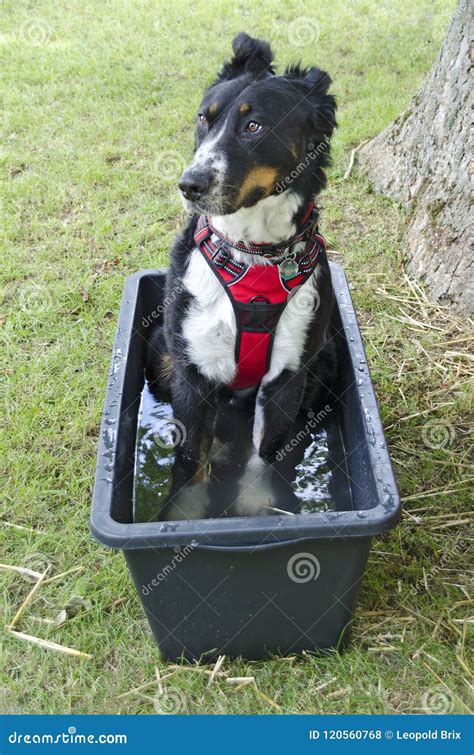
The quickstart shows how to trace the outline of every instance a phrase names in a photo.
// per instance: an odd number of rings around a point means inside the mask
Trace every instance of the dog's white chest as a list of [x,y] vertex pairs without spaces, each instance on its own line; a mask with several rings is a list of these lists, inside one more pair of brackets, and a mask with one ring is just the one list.
[[[225,290],[198,249],[193,249],[183,282],[184,286],[194,298],[183,322],[183,336],[185,340],[188,357],[203,375],[212,382],[231,384],[236,376],[237,368],[235,355],[237,331],[237,326],[233,307]],[[292,296],[281,316],[275,332],[270,367],[263,380],[265,383],[276,378],[284,368],[296,371],[300,365],[308,328],[314,316],[313,302],[317,296],[317,273],[315,273]]]

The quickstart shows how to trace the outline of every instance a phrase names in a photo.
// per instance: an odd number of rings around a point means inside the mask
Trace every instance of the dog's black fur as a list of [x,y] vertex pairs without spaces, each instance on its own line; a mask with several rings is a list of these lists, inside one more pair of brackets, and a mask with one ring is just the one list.
[[[182,176],[180,186],[186,205],[193,213],[185,230],[177,239],[173,248],[167,284],[164,328],[157,328],[151,337],[146,374],[152,388],[160,399],[172,399],[174,417],[186,427],[186,439],[177,449],[172,495],[185,482],[202,482],[212,441],[216,409],[219,400],[229,400],[233,394],[227,383],[207,378],[189,356],[183,326],[195,298],[182,284],[195,243],[193,237],[199,213],[224,216],[232,214],[243,208],[258,207],[259,201],[283,191],[291,191],[301,198],[293,218],[297,224],[308,205],[326,184],[325,169],[329,163],[329,142],[335,126],[335,97],[327,92],[331,81],[326,72],[314,67],[289,66],[282,75],[276,75],[269,44],[241,33],[233,41],[233,59],[225,64],[202,100],[196,130],[196,149],[219,132],[219,149],[226,158],[225,181],[221,181],[211,161],[197,169],[193,164]],[[312,318],[298,370],[283,369],[277,377],[260,389],[257,400],[264,413],[264,432],[257,452],[270,463],[285,442],[293,420],[301,409],[320,403],[326,386],[332,384],[334,377],[334,351],[329,334],[332,305],[332,289],[327,258],[321,253],[318,263],[317,289],[320,303]],[[293,172],[298,173],[287,189],[284,179]],[[248,130],[250,121],[260,127],[256,134]],[[306,165],[302,159],[309,153],[317,154]]]

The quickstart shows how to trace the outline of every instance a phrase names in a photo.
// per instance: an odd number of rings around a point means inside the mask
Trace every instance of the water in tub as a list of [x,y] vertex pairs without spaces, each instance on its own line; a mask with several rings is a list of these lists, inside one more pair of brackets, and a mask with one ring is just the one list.
[[210,473],[204,483],[182,491],[171,502],[169,494],[175,446],[183,440],[185,429],[174,421],[170,404],[157,401],[145,384],[142,396],[138,419],[134,484],[134,518],[136,522],[224,517],[306,513],[334,510],[348,510],[352,508],[351,491],[337,409],[331,407],[300,415],[276,461],[271,465],[260,462],[252,442],[253,407],[226,405],[218,415],[214,441],[207,469]]

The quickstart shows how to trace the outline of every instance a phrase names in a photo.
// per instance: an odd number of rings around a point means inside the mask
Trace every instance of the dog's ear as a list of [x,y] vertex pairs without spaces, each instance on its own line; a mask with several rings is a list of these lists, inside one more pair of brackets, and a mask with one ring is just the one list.
[[308,106],[308,112],[316,138],[322,133],[325,138],[329,139],[337,125],[336,118],[336,99],[334,95],[328,93],[332,80],[326,72],[316,67],[303,68],[299,63],[288,67],[285,71],[284,75],[296,90],[299,90]]
[[272,65],[273,55],[269,42],[251,37],[244,32],[241,32],[234,37],[232,44],[233,58],[229,61],[225,62],[217,78],[215,83],[218,83],[230,80],[245,74],[251,74],[254,79],[263,78],[269,75],[274,75],[275,71]]

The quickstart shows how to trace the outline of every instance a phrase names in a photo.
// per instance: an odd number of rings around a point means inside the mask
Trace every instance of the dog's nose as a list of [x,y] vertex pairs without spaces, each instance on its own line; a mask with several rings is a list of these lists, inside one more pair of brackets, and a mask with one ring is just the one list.
[[208,183],[204,176],[189,171],[185,171],[180,180],[178,185],[181,192],[185,198],[191,201],[198,201],[206,191],[208,187]]

